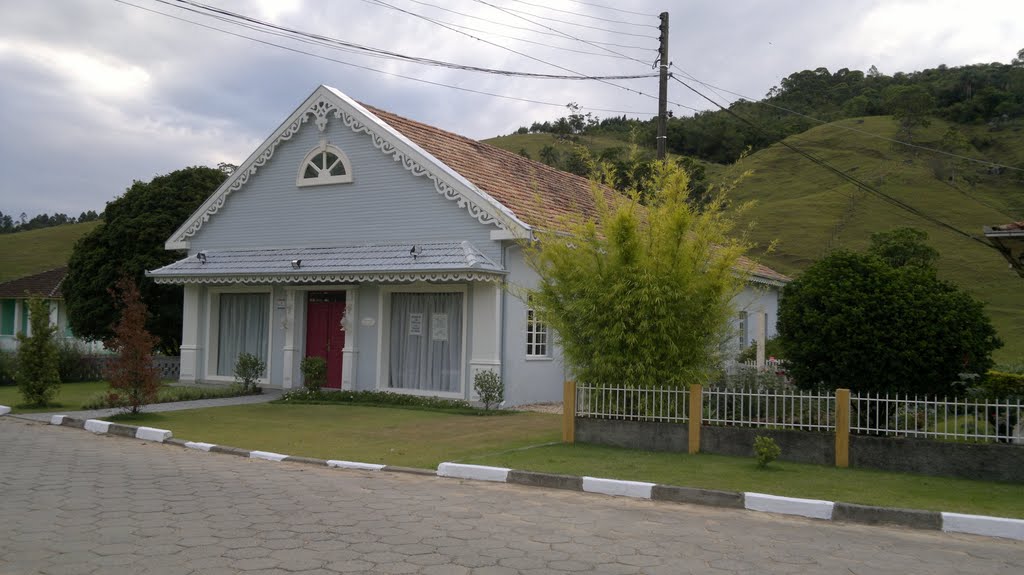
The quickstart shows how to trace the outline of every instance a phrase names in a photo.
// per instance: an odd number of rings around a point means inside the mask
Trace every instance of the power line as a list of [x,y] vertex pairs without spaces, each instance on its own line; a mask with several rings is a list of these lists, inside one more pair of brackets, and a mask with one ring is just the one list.
[[[955,158],[974,162],[991,167],[1015,171],[1024,171],[1024,169],[1000,164],[989,161],[957,154],[950,152],[880,135],[853,127],[845,126],[824,120],[762,100],[757,100],[735,92],[703,82],[672,63],[673,67],[695,82],[715,91],[720,90],[756,104],[760,104],[786,112],[822,124],[827,124],[838,129],[849,131],[908,147],[922,150]],[[728,102],[729,98],[721,97]]]
[[610,54],[600,53],[587,51],[552,45],[516,37],[470,27],[449,22],[444,23],[454,27],[487,34],[512,40],[536,45],[548,48],[581,54],[600,57],[623,59],[630,59],[629,57]]
[[[173,6],[203,16],[216,18],[222,21],[243,26],[256,31],[264,32],[304,42],[336,49],[345,48],[345,51],[398,60],[430,66],[507,76],[522,77],[538,79],[579,80],[601,79],[606,80],[637,79],[655,77],[655,74],[587,77],[535,73],[495,69],[461,64],[408,55],[348,42],[335,38],[311,33],[275,24],[238,13],[189,0],[177,0],[176,4],[168,0],[153,0],[166,5]],[[266,32],[265,28],[285,33]]]
[[579,0],[568,0],[578,4],[599,8],[607,10],[636,15],[654,17],[658,17],[658,15],[654,14],[631,11],[612,7],[595,3],[592,3]]
[[[429,85],[452,89],[470,93],[535,104],[563,108],[565,104],[544,101],[495,93],[442,83],[386,71],[314,53],[252,37],[198,22],[142,6],[134,4],[125,0],[112,0],[118,3],[207,29],[269,46],[347,66]],[[581,109],[619,114],[636,115],[654,115],[649,112],[629,111],[581,106]]]
[[[530,28],[508,24],[457,11],[434,4],[417,0],[406,0],[409,2],[447,12],[468,18],[485,22],[496,25],[514,29],[521,30],[543,35],[560,37],[562,35],[549,33]],[[614,43],[593,41],[588,43],[595,44],[613,46],[621,48],[644,50],[649,50],[649,48],[642,46],[620,44]],[[436,21],[458,27],[457,25],[439,20]],[[364,2],[374,4],[373,0],[361,0]]]
[[[529,12],[508,8],[509,12],[514,12],[543,20],[550,21],[573,26],[626,36],[649,38],[649,35],[643,34],[624,32],[606,28],[577,23],[555,18],[543,16]],[[633,24],[637,26],[648,26],[654,28],[658,27],[651,25],[643,25]]]
[[[790,144],[783,139],[778,142],[785,147],[857,186],[857,187],[882,199],[888,203],[911,213],[934,224],[947,229],[957,234],[994,249],[992,245],[981,239],[939,219],[924,213],[910,205],[879,190],[835,167],[814,155]],[[749,120],[722,106],[702,93],[673,75],[672,78],[697,95],[715,105],[723,111],[764,134],[764,130]]]
[[616,19],[611,19],[598,17],[569,10],[560,9],[525,1],[526,0],[510,0],[510,1],[521,4],[544,9],[551,11],[569,14],[581,17],[589,18],[601,21],[640,27],[648,27],[658,28],[655,25],[627,22]]

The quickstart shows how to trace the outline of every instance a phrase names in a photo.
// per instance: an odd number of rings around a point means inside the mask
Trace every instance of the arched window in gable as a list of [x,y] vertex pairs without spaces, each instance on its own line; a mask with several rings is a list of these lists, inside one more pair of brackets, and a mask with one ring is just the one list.
[[320,144],[307,155],[301,164],[297,178],[297,186],[306,186],[345,183],[349,183],[353,181],[350,161],[341,149],[329,144]]

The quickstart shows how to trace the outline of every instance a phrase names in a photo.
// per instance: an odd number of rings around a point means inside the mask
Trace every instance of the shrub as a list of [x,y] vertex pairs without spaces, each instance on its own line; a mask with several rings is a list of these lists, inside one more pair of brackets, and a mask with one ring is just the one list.
[[500,376],[492,370],[477,372],[474,377],[474,388],[480,400],[484,405],[484,410],[489,410],[492,405],[500,404],[504,398],[504,386]]
[[7,352],[0,352],[0,385],[14,385],[16,382],[17,363],[15,354]]
[[476,415],[502,415],[515,413],[511,411],[499,410],[488,411],[472,407],[467,401],[370,390],[361,391],[345,390],[324,392],[302,389],[287,392],[276,402],[298,404],[351,404],[369,406],[380,406],[437,410]]
[[988,372],[968,390],[968,395],[977,399],[1011,400],[1018,399],[1024,399],[1024,374],[1007,373],[993,370]]
[[53,337],[57,327],[51,325],[49,319],[50,315],[49,304],[45,300],[33,298],[28,301],[31,337],[21,333],[16,334],[19,343],[16,378],[22,397],[27,405],[42,407],[47,405],[57,393],[60,383],[58,364],[58,349]]
[[263,376],[266,368],[266,363],[253,354],[247,353],[243,353],[238,356],[234,371],[235,380],[241,387],[243,392],[256,394],[261,392],[261,388],[257,384],[258,379]]
[[145,325],[148,314],[146,306],[141,300],[139,290],[131,279],[124,277],[117,284],[117,291],[111,290],[111,293],[120,304],[121,312],[120,318],[114,327],[114,338],[105,345],[119,354],[107,365],[106,376],[110,382],[110,403],[119,404],[132,413],[139,413],[142,406],[154,402],[161,384],[158,370],[154,367],[152,353],[158,339],[146,330]]
[[[785,356],[782,346],[782,340],[777,337],[773,337],[766,340],[765,345],[765,359],[772,357],[776,359],[783,359]],[[738,354],[737,361],[741,362],[752,361],[756,360],[756,354],[757,348],[756,344],[752,343]]]
[[781,449],[775,441],[771,437],[765,436],[756,436],[754,443],[754,451],[756,456],[758,468],[762,469],[766,468],[768,464],[775,460],[781,453]]
[[[162,403],[233,397],[247,394],[239,384],[233,384],[229,386],[215,387],[181,386],[164,386],[160,388],[156,397],[152,403]],[[81,408],[87,410],[125,407],[123,398],[118,394],[107,391],[96,395],[84,402]]]
[[57,344],[58,358],[58,369],[60,376],[61,382],[78,382],[93,379],[92,375],[93,369],[91,360],[76,342],[67,340],[62,340]]
[[327,367],[326,360],[321,357],[311,356],[303,359],[300,365],[300,370],[303,376],[303,384],[306,390],[313,392],[319,392],[326,383],[327,375]]

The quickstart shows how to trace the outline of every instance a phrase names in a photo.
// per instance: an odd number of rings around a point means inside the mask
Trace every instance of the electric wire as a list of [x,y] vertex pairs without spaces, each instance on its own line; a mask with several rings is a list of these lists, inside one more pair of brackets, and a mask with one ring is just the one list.
[[[303,55],[355,68],[434,86],[447,88],[475,94],[553,107],[564,108],[564,104],[489,92],[424,79],[378,69],[326,56],[271,42],[213,26],[150,8],[131,3],[125,0],[113,0],[114,2],[214,31]],[[584,106],[580,106],[581,109],[619,114],[636,115],[657,115],[650,112],[631,111]]]
[[[790,109],[762,100],[757,100],[735,92],[703,82],[674,64],[671,66],[691,80],[715,91],[721,91],[756,104],[760,104],[811,120],[822,125],[826,124],[839,129],[857,133],[904,146],[977,163],[991,167],[1015,171],[1024,171],[1024,169],[1000,164],[982,159],[970,157],[897,139],[884,136],[853,127],[833,123]],[[719,95],[729,103],[729,99]]]
[[[981,239],[939,219],[929,215],[892,196],[881,191],[835,167],[814,155],[790,144],[784,140],[780,140],[779,144],[850,182],[859,188],[880,198],[890,204],[955,233],[990,248],[995,249],[990,243]],[[746,118],[719,104],[674,75],[671,78],[702,98],[710,102],[726,113],[764,134],[763,129]]]
[[[432,8],[464,17],[485,22],[496,25],[543,35],[559,37],[564,35],[545,32],[530,28],[508,24],[488,19],[443,7],[435,4],[418,0],[405,0],[415,4]],[[587,43],[594,44],[613,46],[620,48],[643,50],[651,50],[649,47],[605,42],[593,41]],[[374,4],[373,0],[361,0],[370,4]],[[457,26],[449,22],[437,20],[439,22],[443,22],[449,25]]]
[[[204,16],[212,17],[225,22],[241,25],[250,29],[304,42],[350,52],[438,67],[499,75],[540,79],[579,80],[602,79],[635,79],[655,77],[657,74],[631,75],[621,75],[589,77],[535,73],[495,69],[442,61],[403,54],[353,43],[330,37],[311,33],[279,25],[238,13],[190,0],[177,0],[176,4],[168,0],[154,0],[157,2],[189,11]],[[277,31],[269,33],[266,29]]]
[[[547,17],[525,11],[508,8],[506,10],[543,20],[555,22],[562,24],[585,28],[603,32],[635,37],[648,38],[651,36],[645,34],[634,33],[628,32],[623,32],[611,29],[572,22],[556,18]],[[649,25],[642,25],[654,28],[658,26]]]
[[621,9],[605,5],[577,0],[568,0],[574,3],[603,9],[613,11],[643,16],[658,17],[658,14],[645,13]]
[[558,12],[591,19],[619,24],[641,27],[650,27],[657,28],[657,26],[650,24],[627,22],[615,19],[603,18],[569,10],[567,10],[556,8],[522,0],[509,0],[516,3],[544,9],[551,11]]

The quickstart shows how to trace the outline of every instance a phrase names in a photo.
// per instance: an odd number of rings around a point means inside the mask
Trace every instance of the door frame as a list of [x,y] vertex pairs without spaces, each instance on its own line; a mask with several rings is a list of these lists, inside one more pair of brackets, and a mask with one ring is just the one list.
[[302,387],[301,371],[297,368],[306,352],[305,334],[306,330],[307,292],[345,291],[346,323],[345,343],[342,353],[342,376],[341,389],[350,390],[359,389],[355,384],[357,375],[356,364],[358,349],[357,344],[358,324],[358,285],[317,285],[285,286],[286,314],[283,324],[285,329],[284,364],[284,389]]
[[[466,399],[468,395],[467,377],[468,373],[467,365],[468,361],[467,350],[469,319],[468,284],[433,284],[419,282],[410,284],[400,284],[380,285],[379,290],[379,308],[380,328],[378,332],[378,353],[377,390],[412,395],[439,397],[458,399]],[[386,342],[390,340],[391,308],[392,293],[462,293],[462,327],[460,371],[459,377],[460,391],[456,393],[450,392],[439,392],[389,388],[387,384],[390,370],[390,349]]]

